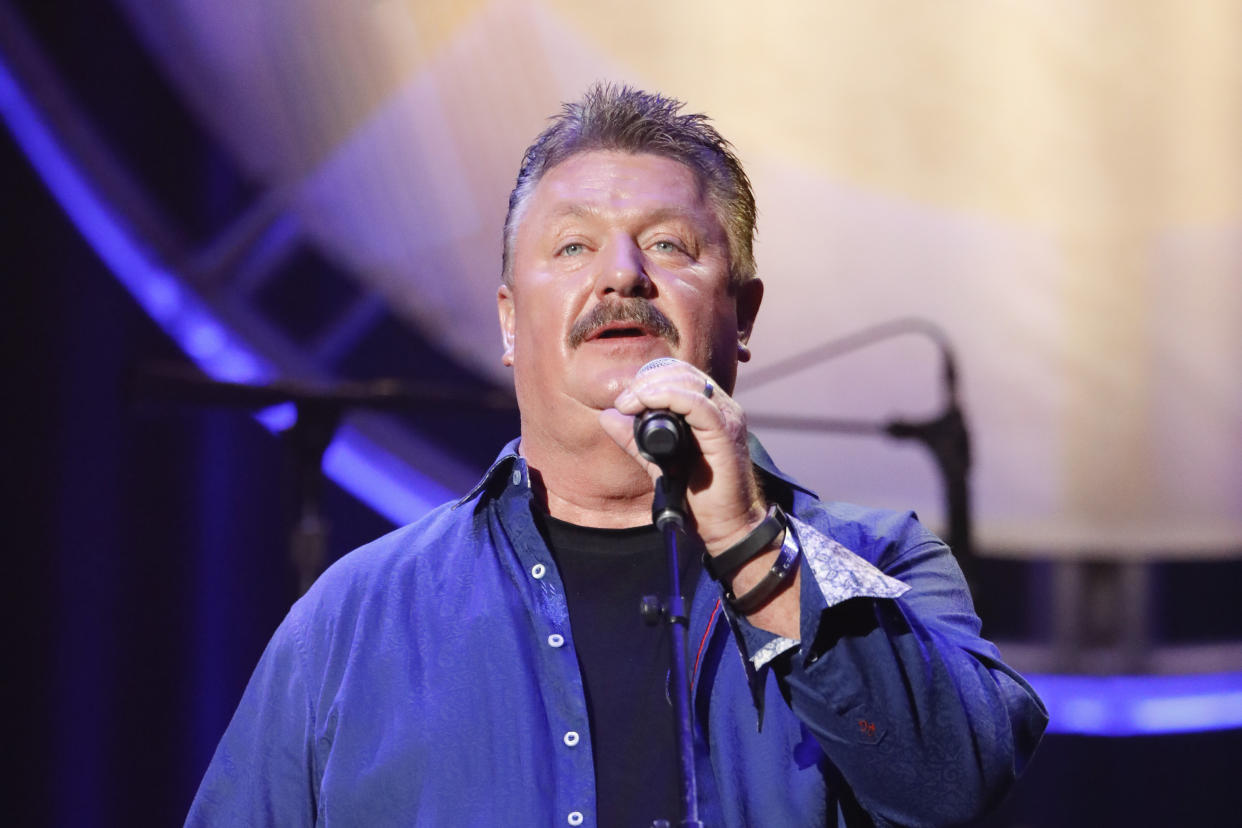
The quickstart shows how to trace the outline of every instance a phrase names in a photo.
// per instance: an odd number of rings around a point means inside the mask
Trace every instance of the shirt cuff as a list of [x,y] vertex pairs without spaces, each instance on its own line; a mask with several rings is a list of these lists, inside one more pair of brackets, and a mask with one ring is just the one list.
[[[789,526],[784,543],[800,546],[802,554],[801,568],[803,580],[802,601],[803,635],[807,634],[808,620],[814,629],[823,610],[854,598],[897,598],[911,589],[908,585],[885,574],[872,564],[809,524],[789,515]],[[731,613],[753,669],[757,671],[782,654],[798,646],[801,642],[754,627],[743,617]]]

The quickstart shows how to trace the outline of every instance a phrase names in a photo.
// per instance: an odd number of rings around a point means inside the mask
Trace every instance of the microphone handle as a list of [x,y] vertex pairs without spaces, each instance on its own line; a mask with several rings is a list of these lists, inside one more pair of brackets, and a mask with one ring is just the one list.
[[642,412],[634,419],[634,430],[636,443],[640,453],[645,459],[658,465],[667,472],[668,468],[679,461],[687,458],[695,445],[693,437],[683,417],[666,409],[653,409]]

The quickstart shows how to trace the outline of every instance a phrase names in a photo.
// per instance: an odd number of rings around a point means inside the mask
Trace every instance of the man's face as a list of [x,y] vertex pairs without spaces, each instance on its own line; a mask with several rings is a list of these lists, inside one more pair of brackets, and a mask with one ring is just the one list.
[[540,416],[543,428],[553,427],[559,417],[608,408],[642,365],[656,357],[673,356],[709,372],[723,389],[733,389],[739,341],[747,339],[763,289],[757,280],[731,288],[728,237],[690,167],[662,156],[611,151],[591,151],[572,156],[547,172],[529,197],[514,240],[512,286],[501,286],[498,299],[506,362],[514,366],[516,390],[525,425]]

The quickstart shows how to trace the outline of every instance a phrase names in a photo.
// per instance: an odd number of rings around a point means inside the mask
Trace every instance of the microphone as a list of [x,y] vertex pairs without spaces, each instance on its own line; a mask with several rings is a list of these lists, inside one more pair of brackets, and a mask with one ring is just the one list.
[[[698,447],[682,415],[676,414],[666,409],[649,409],[634,418],[634,432],[636,444],[641,455],[667,472],[669,468],[688,459]],[[673,358],[662,357],[650,361],[640,368],[635,376],[679,362]]]

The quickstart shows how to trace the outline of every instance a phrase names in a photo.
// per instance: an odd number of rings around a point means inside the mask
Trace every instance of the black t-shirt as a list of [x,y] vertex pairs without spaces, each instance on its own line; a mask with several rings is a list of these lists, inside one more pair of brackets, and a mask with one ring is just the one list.
[[[577,526],[540,514],[537,519],[565,585],[573,639],[584,684],[593,745],[599,826],[648,826],[659,817],[677,825],[679,807],[675,729],[668,693],[669,651],[667,626],[645,626],[638,612],[642,595],[655,595],[663,600],[668,594],[667,560],[660,532],[652,525],[627,529],[602,529]],[[698,555],[684,547],[681,551],[681,587],[689,605],[701,566]]]

